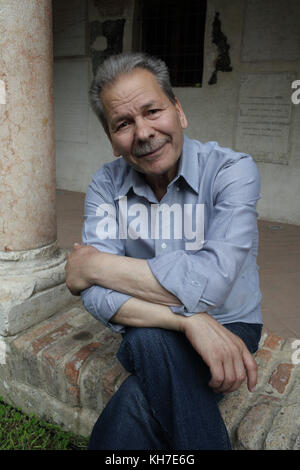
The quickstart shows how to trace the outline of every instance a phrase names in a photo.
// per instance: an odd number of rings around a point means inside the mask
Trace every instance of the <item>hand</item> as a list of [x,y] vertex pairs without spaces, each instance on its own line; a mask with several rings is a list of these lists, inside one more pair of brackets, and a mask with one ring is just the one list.
[[182,329],[189,341],[205,362],[209,366],[211,374],[211,379],[208,385],[213,388],[215,392],[228,393],[237,390],[246,378],[249,391],[253,391],[257,381],[257,366],[255,361],[251,354],[242,340],[219,323],[212,317],[206,313],[201,313],[188,317],[184,317],[182,324]]
[[95,269],[98,264],[101,253],[95,248],[91,246],[74,243],[74,250],[68,257],[65,267],[66,275],[66,284],[68,288],[73,295],[80,295],[81,291],[89,287],[93,284],[93,274]]

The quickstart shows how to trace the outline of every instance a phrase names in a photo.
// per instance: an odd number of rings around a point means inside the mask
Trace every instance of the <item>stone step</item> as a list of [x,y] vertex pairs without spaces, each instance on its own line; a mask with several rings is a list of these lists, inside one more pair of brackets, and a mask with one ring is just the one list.
[[254,393],[250,393],[247,388],[247,384],[243,383],[237,391],[227,395],[220,401],[220,409],[227,427],[233,447],[240,450],[285,450],[300,449],[300,340],[295,338],[285,339],[279,336],[265,333],[260,342],[259,349],[254,356],[258,366],[258,382]]
[[0,395],[12,404],[21,407],[26,413],[34,413],[46,419],[50,419],[64,428],[85,436],[89,435],[93,425],[105,405],[127,374],[116,358],[116,352],[120,342],[121,336],[110,331],[85,311],[80,300],[69,308],[55,314],[48,319],[12,337],[5,337],[6,354],[5,363],[0,366]]
[[[2,339],[2,353],[4,343],[5,349],[0,366],[0,395],[11,404],[21,408],[27,413],[33,413],[58,424],[65,429],[84,436],[89,436],[93,426],[103,408],[127,375],[115,356],[121,340],[121,336],[110,331],[85,311],[80,300],[67,309],[60,312],[19,334]],[[236,392],[226,395],[220,403],[220,409],[229,432],[234,449],[300,449],[300,396],[299,392],[300,374],[300,339],[286,339],[270,334],[264,334],[258,351],[255,356],[258,367],[258,382],[255,392],[249,393],[245,382]]]

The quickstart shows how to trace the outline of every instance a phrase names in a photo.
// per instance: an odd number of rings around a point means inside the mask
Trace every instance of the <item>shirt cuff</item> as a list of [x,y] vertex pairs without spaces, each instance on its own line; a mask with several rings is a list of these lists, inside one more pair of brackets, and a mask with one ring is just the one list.
[[158,256],[147,260],[149,266],[153,274],[158,281],[165,289],[173,294],[181,301],[187,312],[196,313],[203,311],[203,308],[207,308],[205,303],[202,300],[202,296],[208,281],[207,277],[200,273],[193,270],[194,266],[189,258],[190,255],[185,254],[183,251],[180,250]]
[[172,310],[173,313],[180,314],[184,316],[191,316],[197,313],[209,312],[210,306],[207,304],[203,302],[199,302],[198,305],[201,307],[198,312],[189,312],[183,305],[181,306],[172,306],[168,307]]
[[[120,324],[111,322],[110,320],[124,303],[131,298],[131,296],[112,290],[103,288],[100,286],[95,285],[81,292],[81,296],[82,302],[86,310],[95,318],[103,322],[106,327],[115,332],[119,333],[123,333],[126,331],[126,327]],[[104,289],[106,293],[102,293]]]

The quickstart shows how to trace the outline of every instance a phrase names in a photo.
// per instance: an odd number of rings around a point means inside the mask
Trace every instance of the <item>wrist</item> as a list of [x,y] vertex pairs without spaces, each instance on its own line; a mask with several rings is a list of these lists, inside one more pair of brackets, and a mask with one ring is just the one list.
[[106,254],[101,252],[97,251],[97,253],[93,253],[90,260],[88,272],[88,280],[91,285],[95,284],[97,285],[101,285],[101,280],[102,282],[101,275],[105,270],[103,267],[103,261]]
[[181,332],[186,333],[186,328],[190,327],[190,324],[194,322],[198,322],[202,320],[204,320],[204,322],[207,317],[211,317],[205,312],[201,312],[188,316],[182,316],[182,318],[180,320],[180,331],[183,331]]
[[181,332],[185,334],[185,330],[188,318],[190,318],[191,317],[187,317],[180,314],[174,314],[176,317],[176,327],[177,331]]

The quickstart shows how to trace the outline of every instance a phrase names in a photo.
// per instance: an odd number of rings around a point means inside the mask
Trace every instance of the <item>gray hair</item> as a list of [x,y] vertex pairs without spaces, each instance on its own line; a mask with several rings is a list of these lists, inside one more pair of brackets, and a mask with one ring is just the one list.
[[172,90],[168,69],[165,63],[160,59],[148,55],[144,53],[121,53],[123,54],[113,55],[107,58],[99,67],[90,87],[89,95],[92,108],[99,119],[107,135],[109,136],[109,130],[107,121],[104,112],[100,96],[101,92],[105,86],[112,84],[120,75],[132,72],[136,68],[141,68],[150,71],[156,78],[158,83],[171,102],[175,105],[175,96]]

